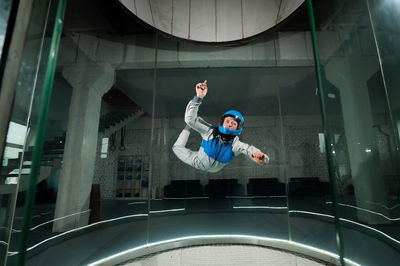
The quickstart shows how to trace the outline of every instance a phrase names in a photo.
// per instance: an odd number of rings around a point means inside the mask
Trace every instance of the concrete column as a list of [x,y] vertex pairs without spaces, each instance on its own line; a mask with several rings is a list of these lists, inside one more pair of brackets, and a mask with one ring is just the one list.
[[101,102],[102,96],[113,86],[115,79],[115,70],[108,64],[96,64],[83,62],[78,65],[63,68],[63,77],[72,85],[73,89],[69,114],[69,118],[64,151],[63,164],[58,187],[58,191],[55,214],[55,218],[58,218],[73,214],[76,214],[72,216],[67,218],[58,220],[53,223],[53,231],[60,232],[87,225],[89,216],[89,212],[78,214],[89,209],[89,204],[91,188],[94,172],[95,160],[97,144]]
[[[373,202],[382,204],[386,204],[386,196],[383,179],[383,173],[379,156],[376,138],[374,130],[373,115],[371,107],[371,100],[375,101],[379,99],[370,99],[367,85],[367,81],[378,69],[378,63],[375,57],[349,57],[347,58],[331,58],[325,69],[327,78],[332,83],[340,90],[340,97],[344,123],[345,133],[354,188],[356,201],[358,207],[369,209],[374,208],[367,202]],[[379,216],[363,211],[358,211],[358,217],[361,221],[372,224],[385,222]],[[383,210],[379,209],[378,211],[382,213]]]

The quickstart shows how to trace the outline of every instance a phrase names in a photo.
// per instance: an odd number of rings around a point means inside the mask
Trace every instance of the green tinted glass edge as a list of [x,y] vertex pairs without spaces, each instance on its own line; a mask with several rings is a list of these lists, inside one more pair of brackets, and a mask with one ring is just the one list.
[[35,146],[33,151],[31,171],[29,179],[29,185],[26,196],[25,201],[23,223],[21,237],[19,245],[18,261],[17,265],[25,265],[27,244],[28,235],[31,222],[32,210],[34,202],[35,190],[40,167],[41,156],[44,143],[44,138],[48,112],[52,90],[54,77],[56,66],[58,51],[62,30],[67,0],[59,0],[57,10],[53,31],[47,66],[45,76],[42,99],[39,111],[38,129],[35,141]]
[[317,82],[319,92],[319,96],[322,119],[323,131],[324,129],[325,146],[327,154],[328,165],[328,169],[330,185],[330,190],[332,197],[334,217],[335,230],[336,236],[336,242],[341,264],[345,266],[344,257],[344,251],[342,239],[343,239],[342,234],[339,217],[338,208],[338,196],[336,188],[335,170],[332,155],[331,136],[327,116],[326,93],[323,86],[321,68],[320,62],[318,41],[316,32],[316,28],[314,16],[312,0],[307,0],[307,4],[309,15],[311,31],[312,44]]

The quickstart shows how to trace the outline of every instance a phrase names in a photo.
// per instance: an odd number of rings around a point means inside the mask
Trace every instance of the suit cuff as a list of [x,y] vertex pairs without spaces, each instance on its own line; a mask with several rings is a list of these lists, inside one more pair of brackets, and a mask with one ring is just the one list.
[[196,96],[194,96],[194,98],[192,100],[193,102],[200,103],[202,102],[202,98],[200,98]]

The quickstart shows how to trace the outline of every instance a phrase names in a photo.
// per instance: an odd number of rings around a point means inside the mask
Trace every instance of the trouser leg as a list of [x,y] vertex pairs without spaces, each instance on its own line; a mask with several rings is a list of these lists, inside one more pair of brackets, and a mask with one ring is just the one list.
[[178,138],[172,147],[173,151],[178,158],[185,163],[189,165],[194,166],[194,158],[197,157],[197,152],[192,151],[189,149],[185,147],[187,143],[188,139],[190,135],[190,127],[186,126],[185,129],[183,129]]

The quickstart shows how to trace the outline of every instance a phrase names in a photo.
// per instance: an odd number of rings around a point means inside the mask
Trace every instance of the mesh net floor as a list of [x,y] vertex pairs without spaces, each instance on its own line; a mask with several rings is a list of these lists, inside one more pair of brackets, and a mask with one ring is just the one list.
[[188,247],[169,250],[137,258],[118,265],[133,266],[150,266],[165,265],[184,266],[223,265],[232,265],[237,266],[241,265],[251,266],[255,265],[259,266],[264,265],[310,266],[333,265],[326,262],[322,261],[296,253],[289,252],[276,249],[250,245],[243,245],[233,244],[231,245],[209,245]]

